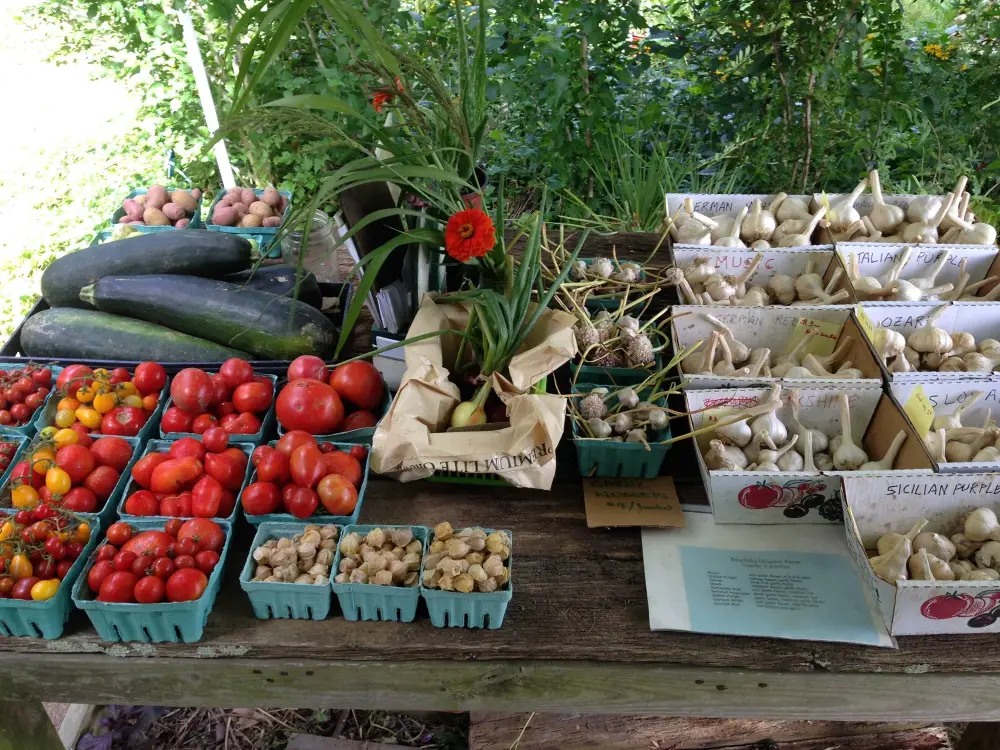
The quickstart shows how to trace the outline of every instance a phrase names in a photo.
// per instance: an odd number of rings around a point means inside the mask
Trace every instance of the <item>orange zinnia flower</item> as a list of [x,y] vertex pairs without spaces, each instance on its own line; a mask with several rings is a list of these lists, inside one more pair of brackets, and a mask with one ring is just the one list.
[[447,253],[455,259],[464,262],[470,259],[484,256],[495,245],[495,227],[489,215],[480,209],[473,208],[461,211],[455,214],[448,220],[445,231],[445,245]]
[[383,109],[383,106],[391,102],[394,96],[393,92],[381,91],[376,91],[373,96],[373,105],[376,112],[381,113]]

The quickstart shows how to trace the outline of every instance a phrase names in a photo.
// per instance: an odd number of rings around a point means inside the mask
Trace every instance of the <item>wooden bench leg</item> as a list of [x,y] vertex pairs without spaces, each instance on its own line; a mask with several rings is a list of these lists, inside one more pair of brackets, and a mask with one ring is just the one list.
[[968,724],[956,746],[956,750],[995,750],[1000,747],[1000,723],[977,722]]
[[64,747],[57,732],[40,701],[0,701],[0,750],[63,750]]

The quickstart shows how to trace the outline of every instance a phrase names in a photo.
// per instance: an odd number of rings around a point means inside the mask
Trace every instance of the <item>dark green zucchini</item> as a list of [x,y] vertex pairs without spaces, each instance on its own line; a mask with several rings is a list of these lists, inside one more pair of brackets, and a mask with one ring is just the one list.
[[223,345],[237,347],[264,359],[292,359],[303,354],[312,354],[327,359],[333,354],[335,328],[320,311],[302,302],[221,281],[174,275],[144,275],[140,276],[106,276],[81,291],[81,298],[103,311],[135,317],[207,339]]
[[231,357],[247,357],[246,353],[154,324],[97,311],[68,308],[56,308],[41,311],[27,318],[23,324],[20,337],[23,354],[36,359],[53,359],[150,360],[165,363],[204,362],[221,362]]
[[144,234],[79,250],[56,259],[44,271],[41,280],[42,295],[51,307],[88,307],[79,297],[81,288],[107,275],[172,274],[188,274],[217,279],[251,266],[250,242],[231,234],[201,230],[175,230]]
[[[273,266],[262,266],[230,275],[224,279],[231,283],[290,298],[294,297],[297,272],[297,267],[290,265],[277,265]],[[322,309],[323,298],[315,274],[306,270],[299,285],[298,299],[318,309]]]

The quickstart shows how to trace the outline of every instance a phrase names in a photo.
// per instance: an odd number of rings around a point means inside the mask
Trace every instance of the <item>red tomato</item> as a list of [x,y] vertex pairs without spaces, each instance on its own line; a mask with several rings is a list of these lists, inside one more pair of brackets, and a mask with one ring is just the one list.
[[202,370],[195,368],[184,368],[171,380],[170,389],[170,394],[174,404],[185,411],[196,414],[206,411],[215,398],[215,386],[210,376]]
[[192,514],[192,496],[190,492],[184,492],[177,496],[178,508],[178,513],[175,515],[186,517],[190,517]]
[[367,361],[362,360],[341,365],[335,368],[330,378],[330,384],[344,400],[361,409],[372,411],[382,404],[385,393],[384,381],[381,374],[374,365]]
[[140,407],[117,407],[103,416],[100,427],[100,433],[107,435],[121,435],[135,437],[148,419],[148,414]]
[[158,514],[160,509],[160,503],[152,492],[145,490],[140,490],[133,493],[127,498],[124,507],[125,514],[140,516],[152,516]]
[[213,383],[214,393],[211,405],[216,406],[231,400],[232,389],[228,386],[223,378],[218,374],[209,375]]
[[222,489],[222,497],[220,502],[219,513],[218,517],[223,518],[228,518],[232,513],[235,508],[237,499],[236,493],[224,487]]
[[139,579],[130,571],[116,571],[107,576],[99,587],[98,600],[103,602],[122,603],[131,603],[135,601],[134,594],[134,589]]
[[207,475],[215,480],[223,487],[237,492],[241,487],[245,476],[245,467],[240,465],[228,455],[216,454],[207,454],[205,462],[204,470]]
[[197,568],[207,575],[211,574],[221,559],[217,552],[210,550],[203,550],[195,554],[194,558]]
[[262,445],[255,448],[251,454],[251,460],[254,466],[257,467],[265,457],[275,452],[275,448],[268,445]]
[[279,422],[287,430],[302,430],[311,434],[327,434],[335,432],[344,415],[344,408],[337,391],[325,384],[315,380],[301,379],[292,381],[281,390],[276,402],[276,411]]
[[174,560],[173,560],[168,557],[160,557],[155,560],[152,566],[152,570],[154,575],[162,580],[167,580],[176,568]]
[[235,408],[238,412],[246,412],[261,413],[266,411],[270,406],[273,400],[273,389],[270,383],[264,384],[253,382],[248,382],[237,387],[233,393],[232,401]]
[[88,448],[92,447],[94,442],[90,435],[87,427],[79,422],[74,422],[70,429],[74,430],[77,434],[78,439],[76,444]]
[[375,415],[368,411],[360,410],[347,415],[340,426],[340,431],[345,432],[352,430],[358,429],[376,427],[378,419]]
[[219,424],[219,420],[214,417],[210,414],[199,414],[191,424],[191,431],[196,435],[203,435],[209,430]]
[[56,577],[62,580],[68,575],[75,561],[70,559],[60,560],[57,566],[56,573]]
[[109,526],[106,533],[106,538],[109,544],[120,547],[130,541],[133,535],[133,531],[130,525],[124,522],[117,522]]
[[116,571],[131,571],[134,562],[138,559],[138,555],[134,552],[129,550],[121,550],[115,557],[113,561]]
[[166,497],[160,501],[160,506],[159,515],[172,516],[182,516],[179,496],[173,495]]
[[99,466],[108,466],[120,473],[125,469],[133,454],[133,446],[123,439],[116,437],[104,437],[93,442],[89,449]]
[[289,460],[290,472],[295,483],[301,487],[315,487],[323,476],[328,473],[324,461],[324,456],[315,445],[304,445],[296,448]]
[[164,410],[161,420],[161,429],[165,434],[176,433],[191,432],[194,419],[194,415],[184,411],[178,407],[173,405]]
[[232,402],[233,401],[226,401],[214,406],[215,415],[220,419],[225,416],[236,413],[236,409]]
[[226,449],[219,454],[230,458],[239,464],[244,472],[249,461],[248,455],[239,448],[234,446]]
[[301,355],[292,361],[289,366],[287,373],[287,379],[290,381],[298,379],[311,379],[326,383],[328,376],[328,371],[325,363],[318,357],[311,355]]
[[166,595],[168,600],[172,602],[180,602],[196,600],[201,597],[208,585],[208,578],[202,571],[196,568],[187,568],[182,570],[178,570],[166,581]]
[[206,549],[221,551],[225,541],[225,533],[218,524],[210,520],[202,518],[197,518],[185,522],[179,531],[177,537],[178,541],[190,539],[196,544],[196,550]]
[[36,489],[38,489],[44,486],[45,472],[40,472],[33,471],[28,461],[22,461],[15,465],[11,475],[11,480],[19,480],[17,484],[29,484]]
[[105,561],[110,563],[114,558],[118,551],[114,545],[107,543],[108,544],[103,544],[97,548],[94,555],[94,559],[98,561]]
[[135,559],[131,570],[137,577],[141,579],[146,576],[152,575],[152,566],[155,559],[152,555],[143,555]]
[[262,424],[259,418],[254,414],[250,412],[243,412],[234,420],[226,422],[227,418],[223,418],[223,429],[232,434],[238,434],[253,435],[260,431]]
[[367,457],[368,453],[368,449],[366,447],[359,445],[355,445],[350,448],[349,453],[352,456],[361,463],[363,463]]
[[192,557],[196,550],[195,543],[191,538],[178,541],[175,545],[175,553],[178,557],[187,556]]
[[175,493],[191,487],[203,473],[203,463],[192,456],[179,459],[169,459],[154,468],[149,489],[154,492]]
[[109,381],[112,384],[119,384],[130,380],[131,375],[127,369],[122,367],[111,369],[110,374]]
[[244,383],[252,381],[254,374],[253,367],[245,360],[238,358],[232,358],[225,361],[220,367],[219,374],[229,388],[235,388]]
[[81,484],[95,467],[95,459],[90,449],[74,444],[62,446],[57,452],[55,460],[56,465],[68,474],[73,485]]
[[256,482],[247,486],[241,494],[240,501],[246,514],[251,515],[263,515],[277,512],[281,504],[280,492],[275,484],[267,482]]
[[282,505],[286,507],[286,509],[292,493],[297,489],[297,485],[293,482],[290,482],[281,488],[281,493]]
[[31,576],[18,580],[13,586],[10,593],[11,598],[22,600],[31,600],[31,588],[42,579],[36,576]]
[[158,392],[165,386],[167,377],[165,369],[160,364],[153,362],[143,362],[137,366],[134,373],[133,382],[139,392],[143,396]]
[[68,560],[75,560],[82,554],[83,546],[80,542],[68,542],[66,545],[66,554]]
[[216,517],[219,513],[223,488],[217,480],[207,475],[201,477],[192,488],[192,515],[196,517],[209,518]]
[[296,517],[302,519],[307,518],[313,515],[319,505],[320,498],[315,491],[307,487],[295,487],[285,502],[287,510]]
[[56,381],[56,387],[63,393],[67,393],[71,395],[78,389],[91,385],[93,381],[92,377],[93,371],[90,367],[80,364],[73,364],[64,368],[59,375]]
[[277,451],[273,450],[261,460],[257,467],[257,478],[259,481],[283,484],[289,481],[291,477],[290,470],[290,463],[288,457]]
[[88,475],[84,481],[83,486],[92,492],[100,499],[105,500],[110,497],[119,479],[120,475],[116,469],[108,466],[100,466]]
[[166,533],[175,538],[180,529],[183,525],[184,521],[177,518],[169,519],[165,524],[164,529]]
[[291,430],[280,437],[276,444],[275,449],[279,452],[290,458],[294,450],[302,445],[317,445],[315,438],[308,433],[301,430]]
[[338,449],[335,444],[329,443],[320,443],[319,446],[320,449],[324,454],[336,451]]
[[43,558],[40,562],[34,565],[33,573],[41,580],[50,579],[55,577],[57,562],[53,559],[47,558]]
[[71,488],[67,493],[63,495],[62,504],[62,508],[75,512],[80,512],[91,513],[96,512],[98,503],[98,498],[95,492],[85,486]]
[[340,516],[349,515],[353,512],[357,504],[358,495],[354,485],[346,478],[338,474],[329,474],[320,480],[317,489],[320,501],[325,509],[331,514]]
[[220,427],[211,427],[202,435],[202,443],[204,450],[213,453],[221,453],[228,447],[229,437],[225,430]]
[[149,490],[152,486],[152,478],[156,468],[170,460],[170,457],[163,453],[153,452],[147,454],[138,460],[133,466],[131,470],[131,476],[140,487]]
[[52,379],[52,370],[46,367],[41,367],[30,370],[30,375],[32,379],[37,385],[44,386],[50,386]]
[[136,583],[134,590],[134,597],[137,602],[141,604],[151,604],[163,601],[165,594],[165,583],[161,578],[151,575],[147,575]]
[[182,437],[171,445],[169,451],[169,457],[175,459],[189,457],[193,457],[201,461],[205,458],[206,450],[202,442],[192,437]]
[[174,560],[175,566],[177,570],[196,567],[196,563],[193,555],[187,554],[178,554]]
[[360,488],[363,476],[363,470],[361,464],[353,457],[347,453],[339,451],[324,454],[323,460],[328,473],[342,475],[352,483],[355,488]]
[[168,545],[174,541],[173,537],[163,531],[155,530],[149,530],[141,532],[129,540],[123,545],[122,549],[134,552],[138,556],[143,554],[150,549],[155,549],[162,545]]

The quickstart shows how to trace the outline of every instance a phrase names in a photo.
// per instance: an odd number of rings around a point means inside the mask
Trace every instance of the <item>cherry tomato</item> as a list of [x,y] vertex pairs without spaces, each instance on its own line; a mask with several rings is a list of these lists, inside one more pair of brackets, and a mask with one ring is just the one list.
[[[86,486],[82,486],[73,488],[62,497],[62,507],[73,512],[90,513],[96,512],[98,504],[98,498],[95,492],[94,492]],[[108,467],[100,467],[105,469]]]
[[[51,558],[57,562],[65,558],[66,556],[66,549],[65,544],[56,537],[52,536],[47,539],[45,543],[45,551]],[[40,577],[48,577],[44,575]]]
[[190,437],[183,437],[172,444],[168,454],[171,459],[178,459],[188,457],[193,457],[201,461],[205,458],[206,448],[200,440]]
[[67,559],[74,560],[79,557],[83,550],[83,546],[80,542],[72,541],[67,543],[66,544],[66,551]]
[[128,550],[123,550],[118,553],[113,560],[116,571],[131,571],[133,565],[138,556],[135,552]]
[[228,415],[236,413],[236,409],[232,402],[233,401],[226,401],[219,404],[215,405],[214,409],[217,417],[221,418]]
[[202,370],[195,368],[184,368],[171,380],[170,389],[170,394],[174,404],[185,411],[196,414],[206,411],[211,404],[215,396],[215,386],[210,376]]
[[11,593],[15,583],[12,577],[5,575],[0,577],[0,598],[11,598]]
[[160,508],[160,504],[153,493],[144,489],[132,493],[126,500],[124,507],[124,512],[129,515],[142,516],[149,516],[158,515]]
[[166,533],[175,538],[185,522],[178,518],[172,518],[166,522],[164,529]]
[[89,449],[98,465],[111,467],[120,473],[125,469],[133,454],[133,446],[123,439],[118,437],[103,437],[93,442]]
[[180,492],[191,487],[203,473],[203,463],[192,456],[179,459],[170,459],[156,466],[153,471],[149,488],[154,492],[158,492],[171,494]]
[[228,455],[218,454],[208,454],[205,459],[204,470],[207,475],[217,481],[223,488],[238,491],[242,486],[245,475],[245,468]]
[[371,362],[362,360],[341,365],[335,368],[330,378],[330,384],[344,400],[363,410],[372,411],[382,404],[385,393],[384,381],[380,372]]
[[228,386],[223,378],[218,374],[214,374],[209,376],[213,383],[213,387],[214,391],[211,405],[215,406],[231,400],[232,389]]
[[228,447],[229,441],[229,437],[225,430],[220,427],[210,427],[202,436],[202,443],[204,450],[213,453],[221,453]]
[[133,535],[133,531],[130,525],[124,522],[117,522],[109,526],[106,535],[107,541],[113,546],[120,547],[129,541]]
[[368,455],[368,450],[365,446],[355,445],[349,449],[349,454],[357,460],[358,462],[363,464]]
[[11,598],[21,600],[31,600],[31,591],[35,584],[39,583],[43,579],[33,576],[29,576],[16,581],[11,591]]
[[210,550],[201,550],[194,557],[197,568],[207,575],[211,574],[221,559],[217,552]]
[[141,406],[144,411],[151,412],[155,410],[159,401],[159,393],[151,394],[141,397]]
[[25,397],[24,404],[28,409],[32,413],[38,409],[42,404],[44,400],[44,397],[36,393],[30,393]]
[[143,362],[136,367],[132,382],[134,383],[139,393],[145,396],[160,391],[166,384],[167,375],[165,370],[160,364],[153,362]]
[[178,554],[174,560],[175,567],[177,570],[196,567],[196,562],[193,556],[189,554]]
[[35,383],[40,386],[50,386],[52,379],[52,370],[46,367],[42,367],[40,368],[32,369],[30,375]]
[[221,484],[211,476],[207,475],[201,477],[194,486],[192,490],[192,516],[206,518],[216,517],[219,513],[223,489]]
[[62,580],[68,575],[75,561],[70,559],[64,559],[57,564],[56,569],[56,577]]
[[112,384],[120,384],[130,380],[131,376],[129,372],[126,368],[120,367],[118,368],[114,368],[110,373],[110,378],[109,382]]
[[194,539],[186,538],[182,540],[178,540],[175,544],[175,554],[179,556],[193,556],[196,550]]
[[207,549],[221,551],[225,541],[225,534],[221,527],[213,521],[202,518],[197,518],[186,521],[178,533],[178,543],[188,538],[195,542],[196,550]]
[[116,555],[118,551],[112,544],[104,544],[97,548],[95,555],[95,559],[99,561],[105,561],[110,562]]
[[137,557],[132,565],[131,572],[141,579],[146,576],[152,575],[152,566],[156,559],[148,555],[142,555],[144,556]]
[[33,566],[28,556],[21,554],[16,554],[11,559],[7,567],[8,573],[13,577],[15,581],[32,576],[33,570]]
[[34,584],[30,591],[31,599],[35,601],[45,601],[50,599],[57,593],[60,583],[59,579],[55,577],[55,565],[53,565],[53,573],[45,579],[41,580]]
[[10,406],[10,413],[14,421],[19,424],[26,423],[33,411],[25,404],[21,403],[16,403]]
[[164,581],[160,578],[152,575],[147,575],[139,580],[135,585],[134,590],[134,597],[136,601],[141,604],[151,604],[160,602],[164,600],[166,590]]
[[26,484],[22,484],[13,487],[11,491],[11,500],[13,507],[23,510],[31,508],[37,505],[40,499],[38,491],[31,486]]
[[213,415],[204,413],[197,416],[192,423],[190,431],[195,434],[201,435],[209,429],[219,424],[219,421]]
[[[10,411],[6,409],[0,409],[0,425],[10,425],[14,422],[13,417]],[[0,398],[2,398],[1,394]]]
[[291,477],[289,458],[282,453],[273,450],[263,458],[257,466],[257,478],[259,481],[283,484],[289,481]]
[[315,487],[323,476],[329,473],[325,465],[324,456],[315,445],[303,445],[295,449],[289,460],[290,473],[295,483],[301,487]]
[[276,401],[276,411],[278,420],[285,430],[302,430],[311,434],[327,434],[335,432],[344,415],[344,408],[339,395],[333,388],[321,382],[309,379],[293,380],[283,387]]
[[191,432],[195,415],[182,410],[176,406],[169,406],[163,413],[161,420],[161,428],[165,434]]
[[148,419],[146,412],[141,407],[126,406],[113,409],[104,415],[100,422],[100,430],[102,434],[109,435],[137,436]]
[[349,454],[341,451],[336,451],[324,455],[323,460],[327,470],[327,473],[338,474],[343,476],[353,484],[355,488],[360,488],[363,477],[363,469],[359,461]]
[[169,578],[172,573],[177,569],[174,561],[168,557],[160,557],[154,561],[152,568],[153,574],[160,579],[165,580]]
[[15,524],[26,526],[33,522],[33,517],[30,511],[26,510],[23,510],[16,513],[13,518]]
[[46,579],[53,578],[56,573],[57,563],[54,559],[48,558],[43,558],[35,567],[34,572],[33,570],[34,575],[41,579]]
[[151,452],[139,459],[133,466],[131,470],[131,475],[135,482],[143,489],[150,489],[152,486],[152,481],[154,473],[159,466],[166,463],[171,460],[167,454],[155,452]]
[[61,495],[69,491],[72,485],[72,481],[70,475],[64,470],[56,466],[47,469],[45,480],[46,487],[54,494]]
[[169,601],[174,602],[193,601],[201,597],[208,585],[208,578],[202,571],[195,568],[189,568],[182,570],[178,570],[166,581],[166,594]]
[[131,603],[135,601],[134,594],[134,589],[139,579],[131,571],[117,570],[105,578],[101,584],[98,593],[98,600],[103,602],[120,603]]
[[311,355],[301,355],[292,361],[289,366],[287,373],[287,379],[290,381],[298,379],[311,379],[326,383],[328,376],[328,372],[326,364],[318,357]]
[[86,477],[96,466],[94,455],[90,449],[73,444],[64,446],[57,451],[55,463],[68,474],[73,484],[82,483]]
[[256,482],[247,486],[241,494],[240,501],[246,514],[250,515],[260,515],[276,513],[281,504],[281,497],[277,486],[269,482]]
[[232,358],[225,361],[220,367],[219,374],[228,387],[235,389],[236,387],[253,379],[254,375],[253,367],[245,360],[238,358]]
[[339,429],[342,432],[358,429],[375,427],[378,422],[378,418],[369,411],[360,410],[347,415],[342,422]]
[[234,420],[226,421],[227,417],[223,418],[222,426],[229,434],[236,434],[253,435],[260,431],[262,424],[259,418],[254,414],[250,412],[243,412]]
[[119,479],[120,475],[114,468],[107,466],[98,466],[84,481],[84,487],[92,492],[100,499],[105,500],[110,497]]
[[314,514],[319,504],[320,499],[317,493],[308,487],[296,486],[289,496],[285,503],[287,509],[291,514],[300,519],[309,517]]
[[56,381],[56,386],[61,392],[65,393],[70,390],[75,391],[82,387],[88,387],[94,382],[92,377],[94,372],[90,367],[80,364],[74,364],[66,367],[61,371]]
[[150,530],[141,532],[124,544],[121,550],[134,552],[138,556],[143,554],[149,549],[156,549],[163,545],[168,545],[174,541],[172,537],[165,532],[157,530]]
[[254,382],[247,382],[237,387],[233,393],[232,402],[237,411],[258,413],[265,412],[270,406],[273,400],[273,389],[269,383],[266,385]]

